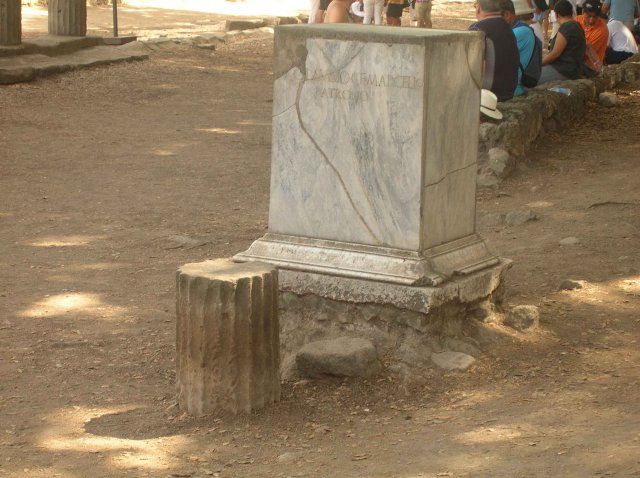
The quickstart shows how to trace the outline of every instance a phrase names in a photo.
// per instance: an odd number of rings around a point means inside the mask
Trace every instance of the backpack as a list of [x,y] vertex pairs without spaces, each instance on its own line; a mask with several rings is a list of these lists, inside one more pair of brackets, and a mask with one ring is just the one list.
[[521,80],[522,85],[528,88],[534,87],[537,85],[541,75],[542,65],[542,43],[535,34],[532,28],[525,25],[525,27],[529,29],[534,39],[534,45],[531,57],[525,68],[522,64],[518,65],[522,73]]

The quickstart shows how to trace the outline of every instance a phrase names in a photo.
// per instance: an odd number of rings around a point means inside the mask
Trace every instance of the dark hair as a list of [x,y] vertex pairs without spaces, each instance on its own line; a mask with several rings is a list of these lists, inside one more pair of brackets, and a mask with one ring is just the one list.
[[601,13],[601,6],[599,2],[595,1],[587,1],[583,6],[583,10],[590,13],[595,13],[598,15],[602,14]]
[[554,11],[558,16],[567,17],[573,17],[573,5],[567,0],[559,0],[554,7]]
[[483,12],[491,13],[496,12],[501,12],[500,4],[500,0],[477,0],[477,2]]
[[500,0],[500,8],[502,12],[509,12],[515,15],[515,8],[514,4],[512,0]]

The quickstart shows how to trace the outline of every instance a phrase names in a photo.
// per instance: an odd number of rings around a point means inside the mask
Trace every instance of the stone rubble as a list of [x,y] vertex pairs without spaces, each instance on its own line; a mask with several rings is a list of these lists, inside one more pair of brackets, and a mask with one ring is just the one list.
[[314,378],[326,375],[356,377],[370,377],[375,375],[382,369],[375,347],[370,341],[361,338],[339,337],[335,339],[311,342],[303,346],[296,355],[296,363],[300,374],[304,377]]
[[559,241],[559,245],[562,246],[572,246],[576,245],[580,243],[580,240],[576,237],[571,236],[562,239]]
[[[501,121],[484,118],[479,129],[479,165],[478,186],[495,188],[514,168],[510,167],[501,168],[491,151],[495,148],[505,151],[515,167],[523,160],[534,142],[548,133],[557,131],[579,118],[586,110],[587,102],[596,100],[606,106],[612,106],[616,104],[617,99],[614,93],[606,91],[623,82],[632,82],[640,77],[640,53],[619,65],[611,65],[604,68],[602,74],[597,78],[548,83],[529,90],[525,95],[500,103],[498,107],[503,114]],[[571,95],[563,95],[548,90],[558,85],[571,91]]]
[[506,224],[512,226],[517,226],[527,223],[525,222],[533,221],[538,219],[537,214],[533,210],[529,209],[522,209],[508,212],[505,219]]
[[431,359],[435,365],[445,370],[460,370],[462,371],[467,369],[475,362],[475,358],[464,353],[447,351],[448,352],[435,353],[431,355]]
[[580,289],[584,288],[585,284],[585,281],[581,280],[566,279],[560,284],[559,289],[560,290],[573,290]]
[[531,305],[521,305],[512,308],[508,314],[504,321],[504,325],[508,326],[520,332],[531,332],[539,327],[539,316],[540,316],[538,307]]
[[615,93],[609,92],[604,92],[599,94],[598,99],[599,103],[604,106],[609,107],[615,106],[617,103],[617,97]]

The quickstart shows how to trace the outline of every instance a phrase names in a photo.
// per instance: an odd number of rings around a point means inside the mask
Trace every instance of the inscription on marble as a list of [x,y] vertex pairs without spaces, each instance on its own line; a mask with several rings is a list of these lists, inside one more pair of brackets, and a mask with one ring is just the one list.
[[[419,89],[424,86],[424,80],[415,76],[405,75],[377,74],[362,72],[349,72],[345,70],[335,71],[327,71],[315,70],[309,76],[308,81],[316,82],[324,84],[335,84],[342,87],[327,87],[319,86],[315,88],[315,97],[337,100],[348,100],[352,102],[365,101],[372,99],[374,95],[370,91],[359,89],[363,87],[374,88],[384,88]],[[344,88],[354,87],[356,89],[344,89]]]

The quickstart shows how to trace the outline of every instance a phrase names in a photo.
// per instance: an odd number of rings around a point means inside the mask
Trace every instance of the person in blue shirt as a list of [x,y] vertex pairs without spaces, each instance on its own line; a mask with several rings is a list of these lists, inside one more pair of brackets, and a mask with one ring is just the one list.
[[526,3],[522,1],[518,2],[518,8],[517,10],[512,0],[501,0],[500,4],[502,13],[502,16],[512,29],[516,39],[519,53],[519,61],[522,68],[518,68],[518,82],[513,96],[519,96],[523,95],[525,91],[522,82],[522,70],[527,67],[532,57],[535,44],[535,33],[524,20],[531,16],[534,10]]
[[633,32],[634,19],[640,14],[637,0],[605,0],[602,9],[602,13],[606,14],[608,13],[609,20],[617,20],[623,23],[628,28]]
[[517,84],[519,64],[519,56],[515,37],[513,31],[501,15],[500,0],[478,0],[475,4],[477,21],[468,28],[472,31],[482,31],[485,35],[485,47],[484,68],[482,88],[487,89],[494,93],[500,102],[512,99]]

